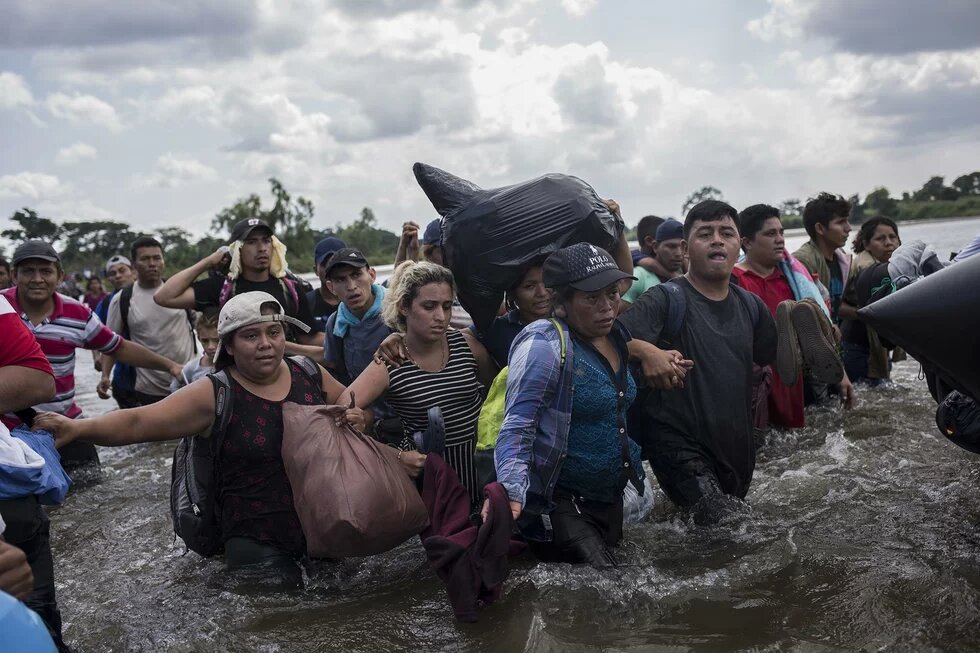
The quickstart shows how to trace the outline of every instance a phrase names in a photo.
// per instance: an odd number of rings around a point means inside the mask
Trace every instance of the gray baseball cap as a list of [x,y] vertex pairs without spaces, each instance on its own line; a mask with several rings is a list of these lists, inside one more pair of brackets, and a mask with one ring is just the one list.
[[[259,291],[254,291],[238,294],[229,299],[221,309],[219,314],[217,327],[219,339],[219,344],[213,361],[217,365],[223,354],[228,357],[225,345],[227,339],[238,329],[258,323],[269,322],[286,322],[294,325],[305,333],[310,332],[310,327],[299,320],[285,314],[281,305],[276,298],[267,293]],[[262,309],[267,306],[274,307],[275,313],[262,314]]]
[[45,241],[37,239],[32,239],[24,242],[15,249],[11,262],[12,266],[17,266],[22,261],[33,258],[60,263],[60,257],[57,252],[51,244]]

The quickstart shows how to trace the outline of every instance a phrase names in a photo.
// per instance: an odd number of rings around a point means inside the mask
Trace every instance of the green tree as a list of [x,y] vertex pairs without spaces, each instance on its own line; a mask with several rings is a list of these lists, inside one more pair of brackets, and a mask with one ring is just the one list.
[[61,227],[61,238],[64,244],[62,260],[66,268],[79,267],[91,267],[97,269],[110,257],[128,249],[130,244],[137,236],[127,223],[112,221],[81,221],[77,222],[65,222]]
[[889,191],[884,187],[878,187],[866,196],[864,204],[864,208],[871,214],[892,218],[897,217],[899,210],[898,203],[894,198],[890,197]]
[[913,196],[913,200],[918,201],[949,201],[956,200],[960,194],[957,189],[945,186],[943,176],[933,176],[926,182],[920,190],[915,192]]
[[19,228],[7,229],[3,230],[0,235],[14,241],[20,241],[32,239],[41,239],[53,244],[57,242],[61,234],[61,227],[55,222],[47,218],[41,217],[32,209],[25,207],[13,214],[9,220],[19,225]]
[[686,216],[690,208],[702,201],[712,199],[723,201],[724,200],[722,192],[718,189],[712,186],[705,186],[700,189],[692,193],[685,201],[682,207],[682,216]]
[[851,206],[850,220],[857,223],[863,222],[865,217],[865,207],[861,202],[858,194],[854,194],[847,199]]
[[980,195],[980,171],[962,175],[952,182],[952,187],[957,190],[960,194],[965,196],[976,195]]
[[237,201],[230,207],[222,209],[212,220],[211,229],[213,233],[219,236],[226,234],[230,235],[233,226],[241,220],[256,218],[262,219],[270,225],[279,240],[285,244],[289,251],[288,259],[291,268],[297,271],[308,271],[312,269],[312,253],[316,235],[312,228],[314,209],[312,202],[301,196],[294,200],[281,182],[273,177],[269,181],[275,202],[271,209],[264,209],[260,197],[254,193]]
[[783,201],[779,207],[781,215],[801,215],[802,211],[802,202],[798,199],[792,198]]
[[361,211],[359,219],[347,227],[337,223],[335,230],[336,235],[350,246],[360,249],[373,265],[382,265],[393,261],[399,240],[399,236],[387,230],[379,229],[376,225],[377,221],[373,211],[368,207],[364,207]]

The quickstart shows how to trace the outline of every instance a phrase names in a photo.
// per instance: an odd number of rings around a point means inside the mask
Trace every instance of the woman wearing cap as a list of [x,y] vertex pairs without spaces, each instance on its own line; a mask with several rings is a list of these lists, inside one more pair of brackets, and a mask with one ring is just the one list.
[[609,566],[617,563],[610,549],[622,539],[623,506],[622,493],[626,482],[632,482],[641,494],[643,489],[639,447],[626,436],[626,411],[637,391],[628,369],[627,334],[615,320],[620,298],[619,281],[632,277],[619,269],[608,252],[588,244],[578,244],[555,252],[544,262],[544,285],[554,290],[556,320],[539,320],[526,327],[514,340],[509,361],[506,411],[495,449],[497,478],[509,495],[512,511],[533,552],[542,560]]
[[402,421],[404,435],[399,458],[413,477],[419,476],[426,457],[417,451],[411,434],[426,432],[429,424],[429,409],[437,407],[441,410],[445,431],[444,459],[455,471],[474,502],[482,495],[473,464],[477,424],[483,396],[483,386],[488,385],[496,371],[496,367],[486,350],[469,330],[460,331],[449,328],[456,285],[449,269],[430,262],[405,261],[396,269],[383,300],[381,316],[389,327],[405,334],[404,342],[410,361],[400,366],[385,364],[369,365],[350,386],[339,402],[343,404],[352,396],[358,407],[367,407],[383,394],[388,405]]
[[[334,404],[345,388],[321,368],[319,388],[296,362],[284,359],[286,321],[303,329],[309,328],[285,314],[279,302],[266,292],[247,292],[232,297],[220,311],[218,329],[220,341],[215,359],[216,370],[228,369],[234,409],[220,449],[218,469],[218,504],[226,561],[231,568],[259,564],[285,569],[296,569],[295,561],[305,553],[305,540],[293,505],[292,492],[282,461],[282,402],[290,401],[303,405]],[[104,446],[119,446],[142,442],[177,439],[194,433],[209,437],[215,417],[215,395],[210,378],[194,382],[153,405],[108,413],[99,417],[73,420],[47,412],[35,418],[35,426],[55,433],[58,447],[78,439]],[[357,409],[347,413],[350,422],[363,427],[363,417]]]

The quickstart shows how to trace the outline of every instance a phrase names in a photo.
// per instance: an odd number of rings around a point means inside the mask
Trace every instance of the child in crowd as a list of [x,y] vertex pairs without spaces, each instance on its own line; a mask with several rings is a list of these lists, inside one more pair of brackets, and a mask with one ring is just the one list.
[[208,306],[198,317],[195,327],[196,336],[202,345],[203,353],[200,357],[192,359],[184,365],[180,380],[174,379],[171,383],[171,393],[214,371],[213,359],[219,343],[218,330],[218,316],[219,312],[217,306]]

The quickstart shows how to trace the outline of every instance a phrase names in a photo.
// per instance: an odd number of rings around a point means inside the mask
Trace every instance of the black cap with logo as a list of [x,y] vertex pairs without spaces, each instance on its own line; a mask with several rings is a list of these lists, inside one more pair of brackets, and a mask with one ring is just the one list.
[[545,286],[550,288],[569,287],[586,292],[593,292],[607,287],[622,279],[636,279],[630,275],[620,270],[609,253],[603,249],[587,243],[580,243],[556,251],[545,260],[543,267],[543,278]]
[[242,241],[246,240],[253,230],[260,228],[265,228],[270,234],[274,234],[274,232],[268,223],[258,218],[250,218],[239,222],[234,225],[231,234],[231,241]]
[[345,265],[359,268],[368,267],[369,263],[360,250],[348,247],[337,250],[324,266],[324,275],[329,275],[332,269]]

